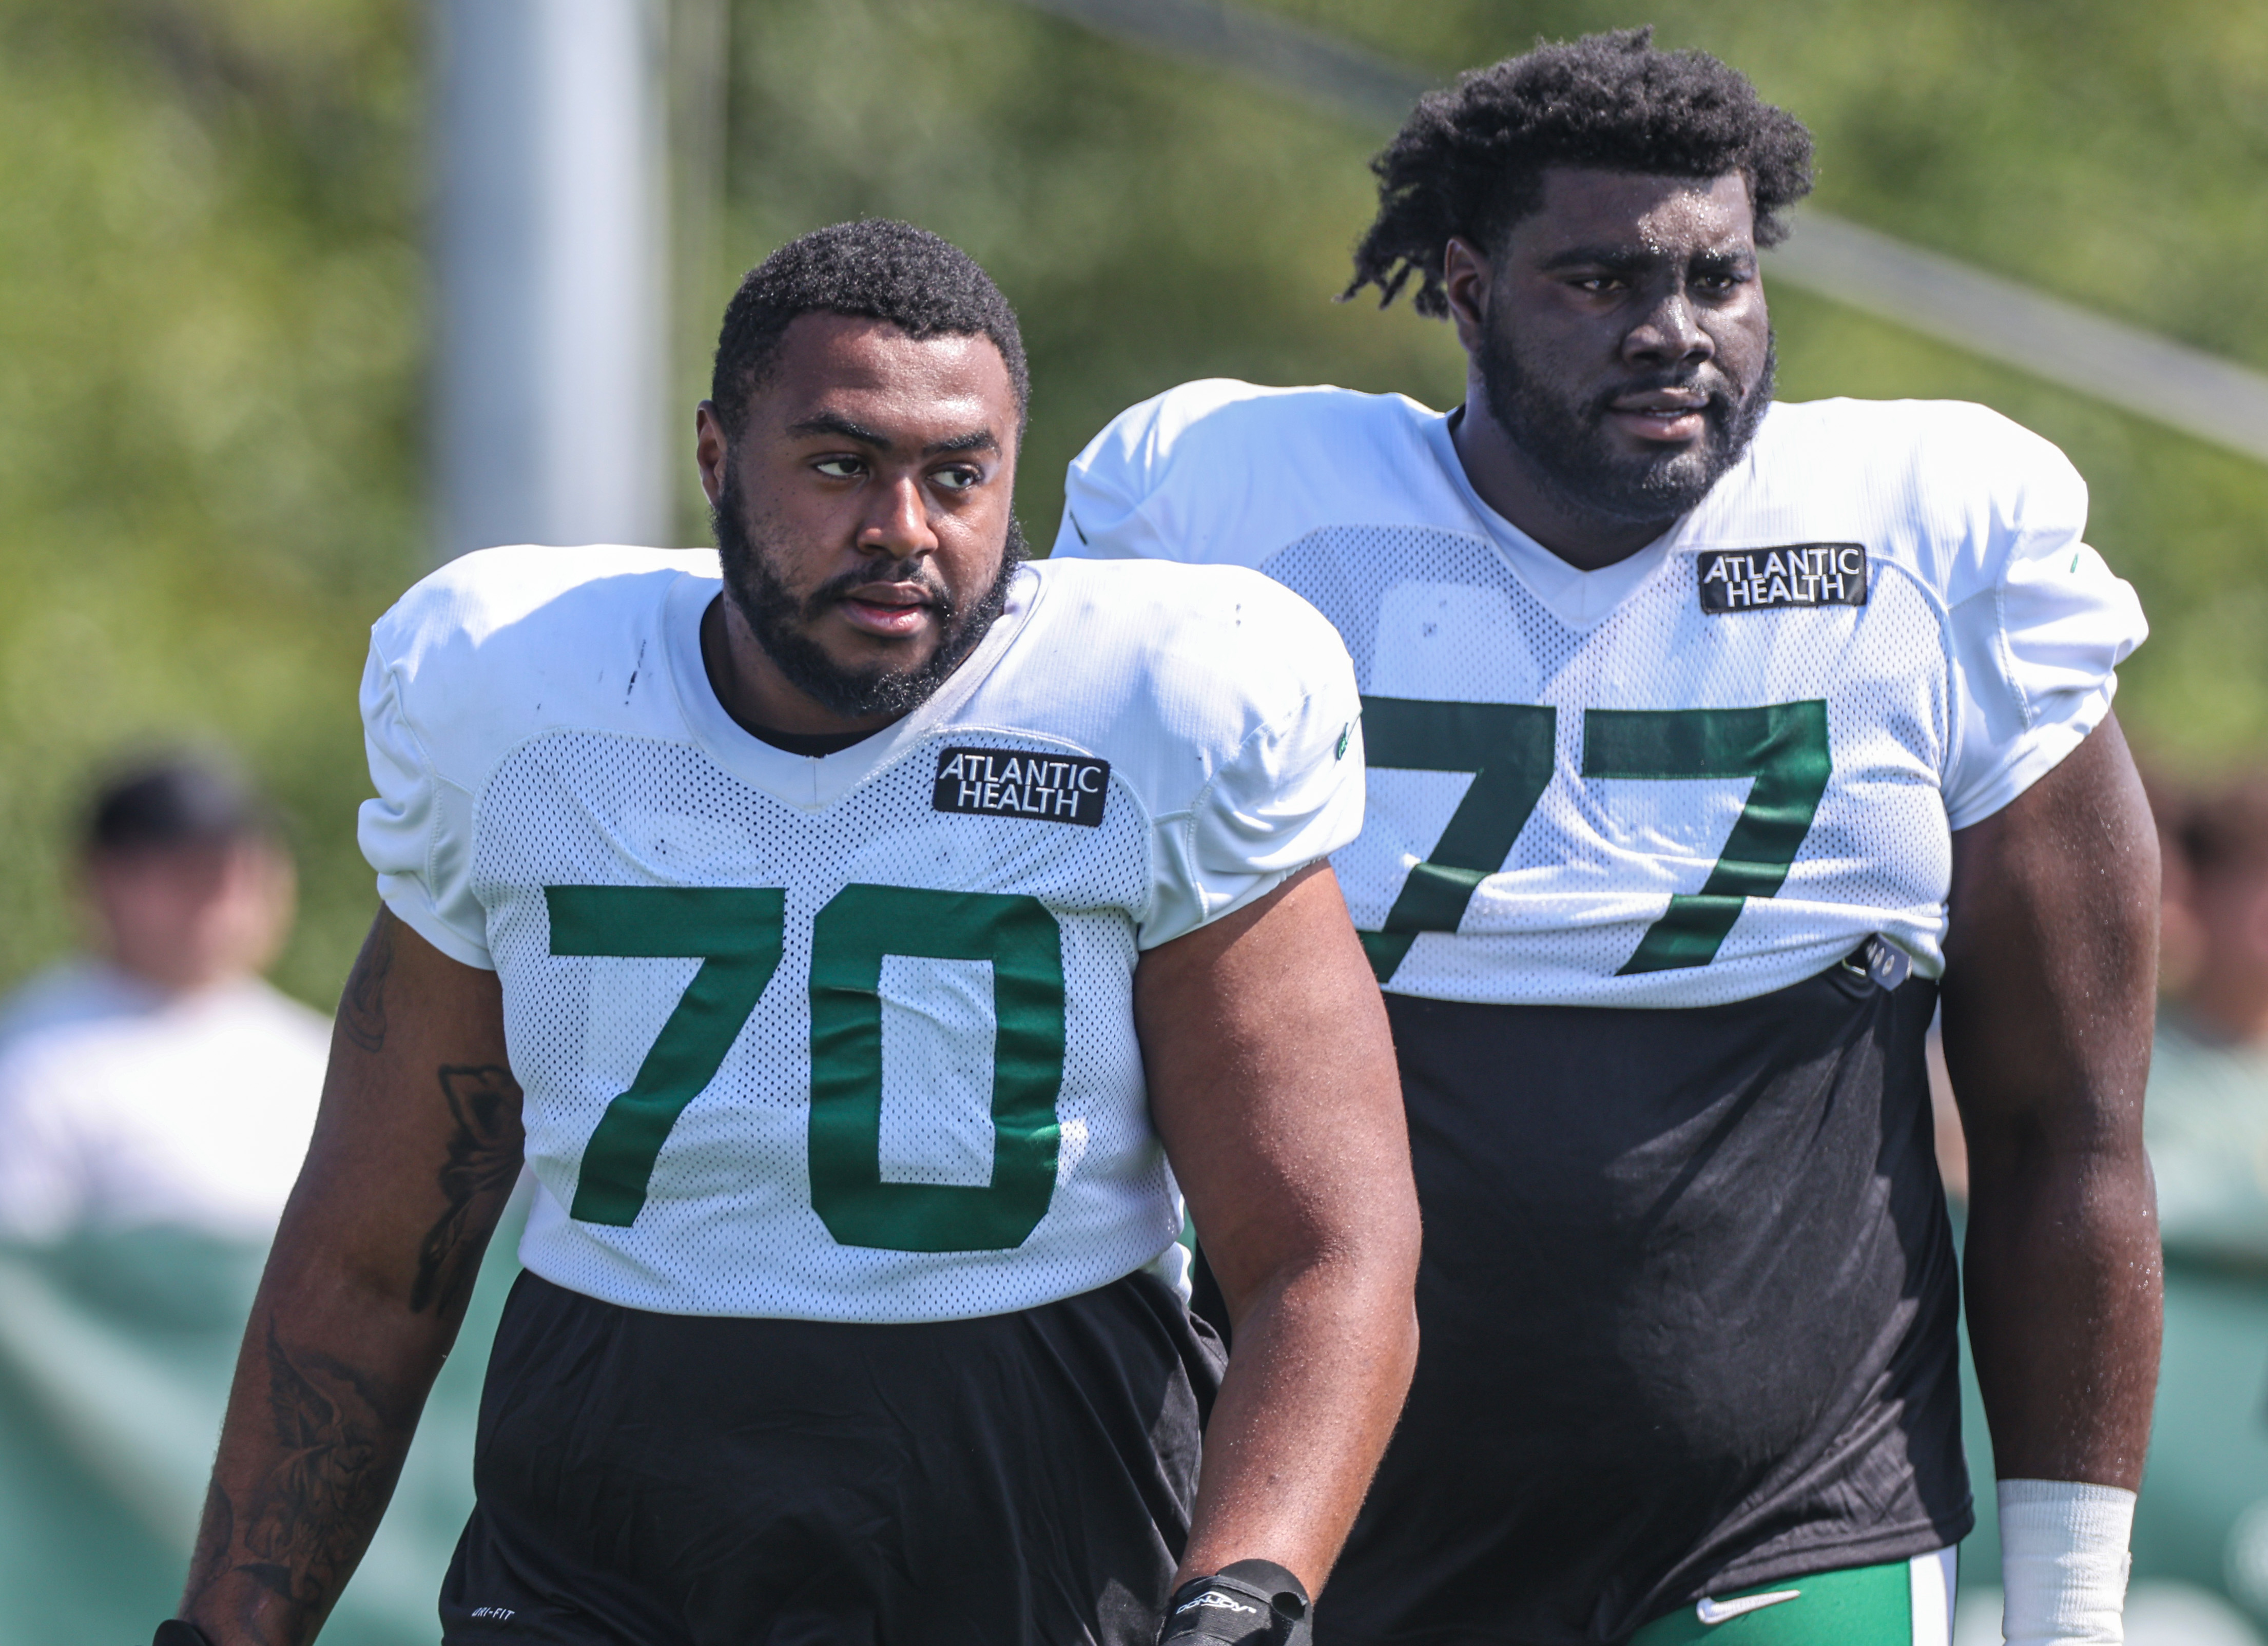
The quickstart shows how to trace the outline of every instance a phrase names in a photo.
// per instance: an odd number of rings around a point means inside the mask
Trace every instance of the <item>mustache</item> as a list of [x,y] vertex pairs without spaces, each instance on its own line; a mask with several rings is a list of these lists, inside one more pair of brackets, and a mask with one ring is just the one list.
[[1659,372],[1635,376],[1595,395],[1589,404],[1594,421],[1602,419],[1616,401],[1626,396],[1668,391],[1702,390],[1707,398],[1700,410],[1712,418],[1735,410],[1742,396],[1722,372],[1711,365],[1690,370]]
[[852,590],[877,583],[912,584],[923,589],[923,602],[948,621],[957,615],[955,604],[928,559],[921,557],[885,563],[877,562],[845,572],[827,581],[805,599],[801,615],[809,621],[847,598]]
[[[948,623],[958,616],[958,609],[926,557],[913,557],[882,563],[877,562],[838,574],[804,599],[796,613],[805,622],[814,621],[847,597],[852,589],[877,582],[915,584],[924,591],[923,602]],[[710,509],[711,527],[720,548],[752,554],[736,474],[728,471],[722,491]]]

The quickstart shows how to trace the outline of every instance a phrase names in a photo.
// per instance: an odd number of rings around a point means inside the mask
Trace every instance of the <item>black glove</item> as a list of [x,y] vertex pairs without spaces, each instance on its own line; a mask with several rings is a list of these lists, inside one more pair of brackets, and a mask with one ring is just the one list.
[[195,1625],[181,1620],[169,1620],[159,1624],[155,1632],[152,1646],[213,1646],[209,1637]]
[[1233,1562],[1214,1576],[1189,1581],[1174,1593],[1160,1637],[1160,1646],[1309,1646],[1312,1638],[1309,1597],[1298,1578],[1283,1567],[1262,1559]]

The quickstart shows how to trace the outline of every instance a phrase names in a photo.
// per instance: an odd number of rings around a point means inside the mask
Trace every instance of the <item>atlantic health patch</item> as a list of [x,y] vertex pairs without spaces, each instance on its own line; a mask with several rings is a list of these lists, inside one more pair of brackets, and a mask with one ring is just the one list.
[[1696,559],[1701,609],[1706,613],[1723,613],[1867,603],[1868,565],[1867,548],[1856,543],[1794,544],[1750,550],[1700,551]]
[[1094,827],[1102,822],[1108,793],[1108,762],[1095,758],[1016,750],[949,748],[940,751],[933,790],[933,808],[938,811],[999,816],[1015,816]]

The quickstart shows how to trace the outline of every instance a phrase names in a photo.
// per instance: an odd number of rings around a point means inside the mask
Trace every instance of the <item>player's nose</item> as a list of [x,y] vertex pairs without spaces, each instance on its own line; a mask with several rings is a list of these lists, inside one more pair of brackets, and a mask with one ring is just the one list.
[[1631,362],[1652,365],[1690,364],[1713,357],[1715,343],[1703,326],[1690,296],[1681,286],[1667,290],[1625,336],[1623,354]]
[[904,558],[935,552],[939,541],[931,528],[925,501],[918,481],[909,476],[888,482],[872,490],[872,504],[858,531],[857,544],[861,552]]

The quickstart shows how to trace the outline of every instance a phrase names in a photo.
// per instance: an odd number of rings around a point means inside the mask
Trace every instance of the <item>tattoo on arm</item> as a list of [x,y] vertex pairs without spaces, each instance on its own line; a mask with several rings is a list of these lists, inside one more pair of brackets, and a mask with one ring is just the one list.
[[456,1126],[438,1180],[448,1207],[422,1241],[409,1306],[419,1313],[431,1307],[445,1316],[460,1305],[470,1289],[486,1240],[468,1238],[474,1207],[492,1197],[509,1192],[522,1166],[523,1147],[518,1116],[522,1091],[507,1067],[487,1066],[442,1066],[438,1075]]
[[384,1044],[387,1029],[384,990],[394,956],[391,915],[381,909],[350,973],[340,1005],[337,1022],[350,1042],[366,1053],[377,1053]]
[[269,1640],[280,1621],[289,1642],[307,1640],[342,1586],[385,1506],[401,1459],[407,1425],[398,1402],[387,1399],[367,1377],[333,1357],[309,1350],[296,1354],[283,1344],[271,1320],[267,1333],[269,1411],[280,1457],[267,1476],[238,1506],[217,1485],[209,1497],[191,1585],[193,1605],[225,1577],[239,1575],[289,1603],[293,1611],[284,1620],[247,1604],[239,1620],[247,1638]]
[[235,1532],[233,1507],[217,1478],[209,1485],[192,1556],[188,1595],[185,1598],[184,1611],[212,1580],[227,1569]]

